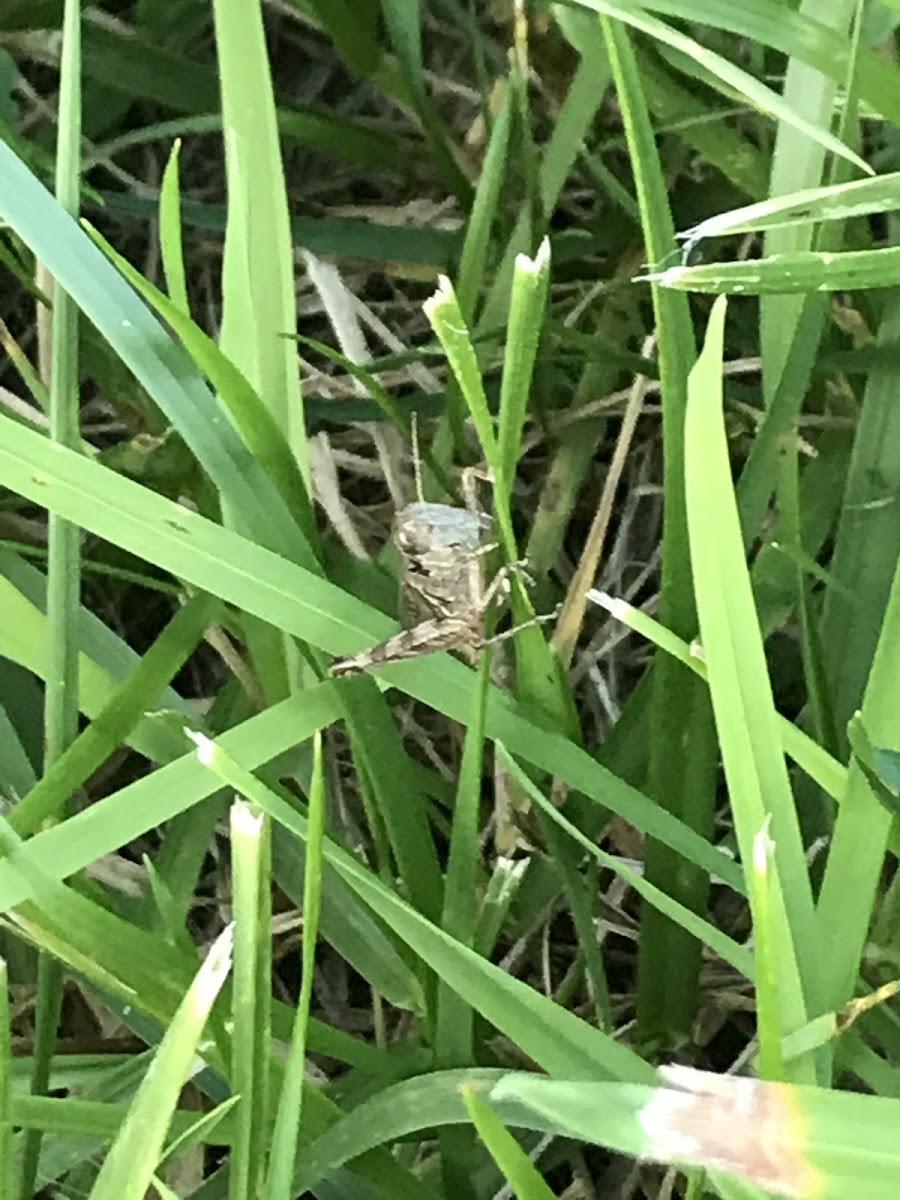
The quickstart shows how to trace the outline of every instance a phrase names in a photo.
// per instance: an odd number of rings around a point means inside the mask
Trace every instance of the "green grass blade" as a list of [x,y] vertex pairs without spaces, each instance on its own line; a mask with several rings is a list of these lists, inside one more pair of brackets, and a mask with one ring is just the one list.
[[743,234],[786,227],[796,224],[801,226],[896,210],[900,205],[900,171],[884,175],[822,187],[805,189],[788,195],[776,196],[708,218],[686,231],[684,238],[688,246],[696,246],[706,238]]
[[235,6],[222,0],[213,0],[221,97],[229,204],[222,286],[224,306],[220,344],[224,353],[248,379],[287,440],[305,478],[309,479],[301,389],[293,347],[283,336],[296,330],[296,308],[293,274],[293,257],[283,165],[260,5],[256,0]]
[[507,176],[507,162],[512,122],[511,90],[507,87],[500,111],[492,125],[490,137],[467,225],[459,263],[456,288],[462,313],[469,324],[474,321],[478,297],[484,282],[491,231],[497,215],[503,184]]
[[508,1185],[518,1200],[553,1200],[553,1194],[529,1157],[493,1110],[480,1097],[474,1086],[461,1088],[465,1105],[476,1131],[505,1177]]
[[895,283],[900,262],[900,246],[869,250],[833,252],[799,251],[781,253],[760,259],[729,263],[708,263],[696,266],[674,266],[645,278],[666,288],[706,293],[737,295],[798,295],[816,291],[839,291],[890,287]]
[[[48,516],[47,627],[45,692],[44,697],[44,767],[57,761],[77,735],[79,706],[77,629],[81,575],[79,529],[58,514]],[[74,218],[80,209],[81,170],[81,6],[78,0],[66,0],[63,17],[55,188],[60,207]],[[53,282],[52,299],[49,396],[49,433],[53,446],[80,449],[78,309],[57,278]],[[39,961],[35,1013],[34,1051],[31,1090],[37,1096],[46,1093],[63,997],[63,979],[59,964],[43,955]],[[19,1187],[23,1200],[29,1200],[35,1188],[41,1148],[41,1130],[27,1131],[22,1151]]]
[[[77,733],[78,703],[77,646],[74,631],[80,592],[80,531],[56,514],[50,514],[48,532],[48,577],[47,592],[48,632],[45,707],[45,761],[50,764],[58,757]],[[64,16],[59,125],[56,172],[56,194],[61,207],[69,214],[76,217],[80,202],[81,70],[80,5],[74,0],[67,0]],[[53,291],[50,398],[50,437],[56,444],[74,449],[80,448],[78,377],[78,309],[57,278]]]
[[316,946],[320,910],[326,799],[323,769],[321,736],[317,733],[314,739],[314,762],[310,793],[308,836],[304,883],[303,912],[302,975],[288,1060],[286,1064],[272,1138],[267,1194],[273,1200],[292,1200],[291,1180],[294,1173],[297,1142],[302,1126],[304,1085],[309,1022],[316,962]]
[[782,1047],[785,1038],[778,1017],[782,1007],[779,997],[782,960],[779,945],[779,909],[782,903],[774,854],[775,846],[768,834],[768,822],[754,838],[752,863],[749,872],[755,958],[755,980],[757,1020],[757,1036],[759,1044],[758,1068],[761,1078],[779,1080],[784,1077],[784,1058]]
[[181,206],[179,175],[180,140],[175,140],[166,165],[160,189],[160,252],[169,296],[176,307],[187,318],[190,314],[182,241]]
[[[236,1114],[236,1133],[230,1159],[229,1200],[249,1200],[260,1193],[268,1139],[266,1079],[260,1076],[261,1047],[268,1058],[268,1022],[262,1018],[269,1008],[268,989],[263,993],[263,981],[268,985],[270,953],[267,863],[267,820],[264,812],[238,798],[230,812],[234,924],[234,982],[232,1006],[233,1034],[232,1043],[231,1084],[239,1098]],[[195,734],[200,761],[209,766],[214,752],[214,744]],[[265,953],[266,971],[260,971],[260,956]]]
[[[834,706],[841,752],[847,752],[846,725],[860,706],[891,588],[894,566],[900,553],[897,522],[892,520],[893,498],[900,486],[900,421],[896,401],[897,369],[887,364],[871,369],[865,385],[830,566],[839,587],[826,595],[821,628],[822,640],[828,648],[828,679]],[[878,333],[878,346],[894,347],[900,344],[900,301],[893,293],[885,305]],[[850,590],[849,598],[839,588]]]
[[220,609],[220,603],[209,596],[199,595],[178,610],[172,620],[138,662],[132,673],[113,693],[95,719],[47,769],[41,779],[19,802],[10,815],[10,823],[22,837],[31,834],[47,819],[61,816],[66,799],[77,791],[92,772],[128,738],[129,733],[178,671]]
[[[660,620],[681,637],[691,638],[696,630],[685,513],[683,433],[687,378],[694,341],[689,309],[662,289],[654,287],[652,294],[657,330],[663,409],[664,506]],[[648,789],[657,803],[687,823],[702,837],[708,837],[712,825],[714,754],[711,718],[706,697],[680,665],[663,656],[653,664]],[[644,238],[649,261],[666,260],[674,245],[674,230],[666,186],[641,82],[639,66],[626,27],[601,16],[635,177]],[[645,913],[639,949],[638,1018],[643,1036],[679,1037],[692,1026],[696,1009],[701,947],[650,909]],[[687,907],[704,911],[709,883],[701,871],[689,870],[663,846],[649,841],[645,850],[647,878]],[[686,770],[673,780],[672,762],[681,761],[685,744],[692,747]]]
[[517,256],[513,278],[499,406],[497,438],[497,458],[501,480],[511,488],[520,456],[522,435],[527,413],[534,365],[543,324],[550,269],[550,242],[545,238],[533,260],[524,255]]
[[[721,375],[725,305],[720,299],[712,311],[705,347],[691,376],[685,436],[688,515],[694,583],[711,695],[739,847],[746,872],[752,871],[755,839],[770,820],[775,845],[773,902],[778,951],[777,971],[780,987],[778,1022],[779,1040],[819,1013],[821,982],[818,944],[815,939],[811,887],[784,758],[779,739],[776,715],[753,601],[731,481],[728,453],[721,408]],[[811,1080],[811,1064],[801,1059],[790,1064],[795,1078]]]
[[230,969],[231,931],[229,927],[215,942],[194,980],[156,1053],[154,1070],[145,1077],[119,1135],[110,1150],[91,1193],[93,1200],[138,1200],[146,1194],[161,1154],[171,1117],[200,1040],[207,1017]]
[[442,278],[437,291],[424,305],[425,314],[441,344],[472,418],[485,459],[496,474],[497,467],[496,435],[471,335],[452,284],[448,278]]
[[[857,975],[883,866],[884,853],[891,826],[891,815],[878,799],[858,760],[852,759],[846,796],[834,827],[830,852],[819,899],[817,921],[820,934],[827,930],[829,954],[826,964],[826,1005],[839,1009],[853,994]],[[900,570],[895,568],[881,628],[862,703],[861,720],[872,745],[897,750],[896,724],[889,714],[897,712],[897,663],[900,650]]]
[[[467,730],[454,807],[441,926],[444,932],[466,947],[473,948],[475,937],[478,868],[481,856],[478,842],[485,746],[484,730],[486,709],[491,677],[491,656],[488,648],[483,654],[478,683],[473,693],[472,712]],[[447,981],[441,981],[438,990],[435,1035],[435,1062],[438,1067],[462,1066],[472,1062],[474,1054],[473,1036],[474,1014],[471,1007],[458,995]]]

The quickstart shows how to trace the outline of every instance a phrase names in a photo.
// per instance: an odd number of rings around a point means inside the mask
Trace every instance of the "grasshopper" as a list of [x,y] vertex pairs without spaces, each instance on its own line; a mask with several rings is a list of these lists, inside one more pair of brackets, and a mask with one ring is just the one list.
[[[476,490],[476,479],[491,477],[478,469],[468,468],[462,472],[462,488],[465,507],[423,501],[416,421],[413,425],[413,452],[417,499],[401,511],[394,521],[393,538],[401,559],[401,610],[406,628],[389,639],[358,654],[336,659],[329,668],[334,677],[346,677],[378,666],[444,650],[457,650],[473,664],[480,649],[498,638],[484,639],[484,618],[492,602],[506,588],[511,574],[525,574],[522,562],[506,563],[485,588],[483,566],[485,555],[496,546],[488,541],[492,521],[479,507]],[[515,629],[498,636],[505,640]]]
[[491,520],[477,508],[473,486],[468,479],[463,482],[466,507],[417,500],[404,508],[395,519],[393,538],[401,559],[401,606],[407,628],[383,642],[359,654],[337,659],[331,666],[331,675],[342,678],[377,666],[443,650],[458,650],[472,662],[485,643],[483,621],[489,606],[506,585],[511,574],[522,569],[522,563],[508,564],[501,568],[487,588],[483,587],[483,559],[493,547],[487,540]]

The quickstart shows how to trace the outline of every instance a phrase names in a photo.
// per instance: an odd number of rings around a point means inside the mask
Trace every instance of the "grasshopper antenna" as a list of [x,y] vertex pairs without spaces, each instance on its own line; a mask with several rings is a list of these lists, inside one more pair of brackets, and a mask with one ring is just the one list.
[[423,500],[423,494],[421,464],[418,433],[418,415],[416,411],[413,411],[411,421],[411,431],[413,458],[414,475],[416,495],[416,500],[421,503]]

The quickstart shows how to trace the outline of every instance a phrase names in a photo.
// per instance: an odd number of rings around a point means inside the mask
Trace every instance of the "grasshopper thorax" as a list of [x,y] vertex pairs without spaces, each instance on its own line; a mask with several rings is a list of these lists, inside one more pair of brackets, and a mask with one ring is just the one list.
[[419,555],[434,551],[478,552],[492,524],[487,515],[447,504],[417,501],[410,504],[398,514],[395,525],[395,541],[402,553]]

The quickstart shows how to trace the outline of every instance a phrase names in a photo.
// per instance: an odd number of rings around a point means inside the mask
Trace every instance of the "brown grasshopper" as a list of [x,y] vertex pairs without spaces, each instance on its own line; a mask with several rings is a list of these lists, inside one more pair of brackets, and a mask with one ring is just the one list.
[[401,605],[408,628],[379,644],[356,655],[336,659],[331,666],[331,675],[338,677],[352,675],[377,666],[443,650],[459,650],[471,661],[485,643],[483,623],[485,614],[513,572],[522,571],[522,563],[507,564],[499,570],[486,590],[483,585],[483,559],[493,546],[486,541],[491,521],[473,504],[474,489],[467,481],[464,485],[467,507],[416,500],[401,511],[396,518],[393,537],[401,558]]
[[516,629],[507,631],[496,638],[484,639],[484,618],[492,602],[507,586],[513,572],[526,576],[522,562],[504,564],[485,589],[483,566],[485,556],[495,545],[487,541],[492,522],[477,504],[476,479],[491,477],[473,467],[463,471],[462,484],[465,507],[423,501],[416,425],[413,421],[413,448],[417,498],[397,515],[392,536],[401,558],[401,608],[406,628],[389,639],[358,654],[336,659],[329,670],[334,677],[350,676],[378,666],[444,650],[458,650],[472,663],[485,644],[509,637]]

